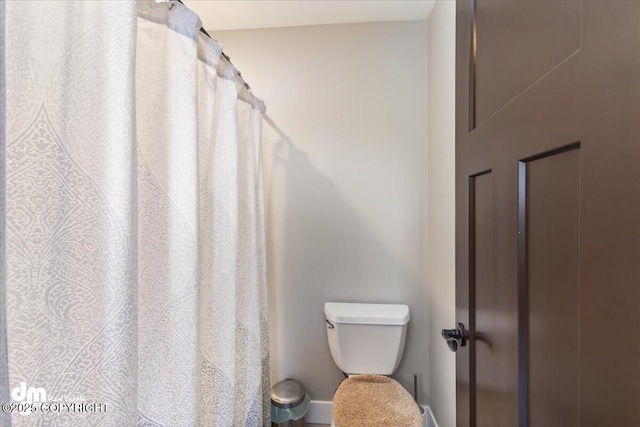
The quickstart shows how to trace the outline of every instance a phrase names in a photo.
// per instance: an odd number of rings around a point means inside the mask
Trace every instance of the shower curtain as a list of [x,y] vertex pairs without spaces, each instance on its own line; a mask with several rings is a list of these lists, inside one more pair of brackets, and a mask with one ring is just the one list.
[[269,426],[269,384],[263,195],[260,144],[263,103],[251,94],[217,43],[198,31],[202,24],[196,14],[177,2],[133,1],[0,1],[1,155],[1,184],[0,403],[12,403],[0,412],[0,426]]

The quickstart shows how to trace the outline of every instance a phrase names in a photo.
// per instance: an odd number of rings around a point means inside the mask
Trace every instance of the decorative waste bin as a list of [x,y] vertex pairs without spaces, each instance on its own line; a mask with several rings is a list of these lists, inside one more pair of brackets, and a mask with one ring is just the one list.
[[310,402],[310,398],[299,383],[292,379],[287,379],[277,383],[271,387],[271,418],[272,426],[283,427],[304,427],[305,423],[304,418],[309,408]]

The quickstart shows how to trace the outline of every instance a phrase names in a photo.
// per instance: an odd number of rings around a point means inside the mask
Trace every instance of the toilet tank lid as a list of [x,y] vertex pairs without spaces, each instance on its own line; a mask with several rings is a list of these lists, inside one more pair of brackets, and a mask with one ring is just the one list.
[[408,323],[410,316],[408,305],[394,304],[373,304],[326,302],[324,308],[325,316],[330,321],[341,324],[364,324],[387,325],[404,325]]

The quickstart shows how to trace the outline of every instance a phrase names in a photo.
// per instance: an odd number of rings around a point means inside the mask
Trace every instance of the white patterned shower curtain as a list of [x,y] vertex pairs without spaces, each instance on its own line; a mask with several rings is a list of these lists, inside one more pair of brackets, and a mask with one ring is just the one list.
[[[0,414],[0,426],[260,426],[269,424],[269,384],[263,195],[260,145],[263,104],[243,86],[234,67],[221,54],[221,46],[198,31],[202,24],[196,14],[177,2],[133,1],[44,1],[0,0],[0,84],[2,88],[0,137],[1,191],[0,403],[27,403],[20,388],[45,391],[48,404],[59,402],[59,411]],[[61,403],[84,403],[87,413]]]

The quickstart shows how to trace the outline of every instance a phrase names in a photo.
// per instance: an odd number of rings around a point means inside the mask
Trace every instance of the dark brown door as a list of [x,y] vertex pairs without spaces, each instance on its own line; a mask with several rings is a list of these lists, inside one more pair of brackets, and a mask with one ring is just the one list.
[[469,329],[470,343],[457,351],[457,426],[507,427],[640,426],[640,1],[512,1],[462,0],[457,7],[456,163],[457,319]]

